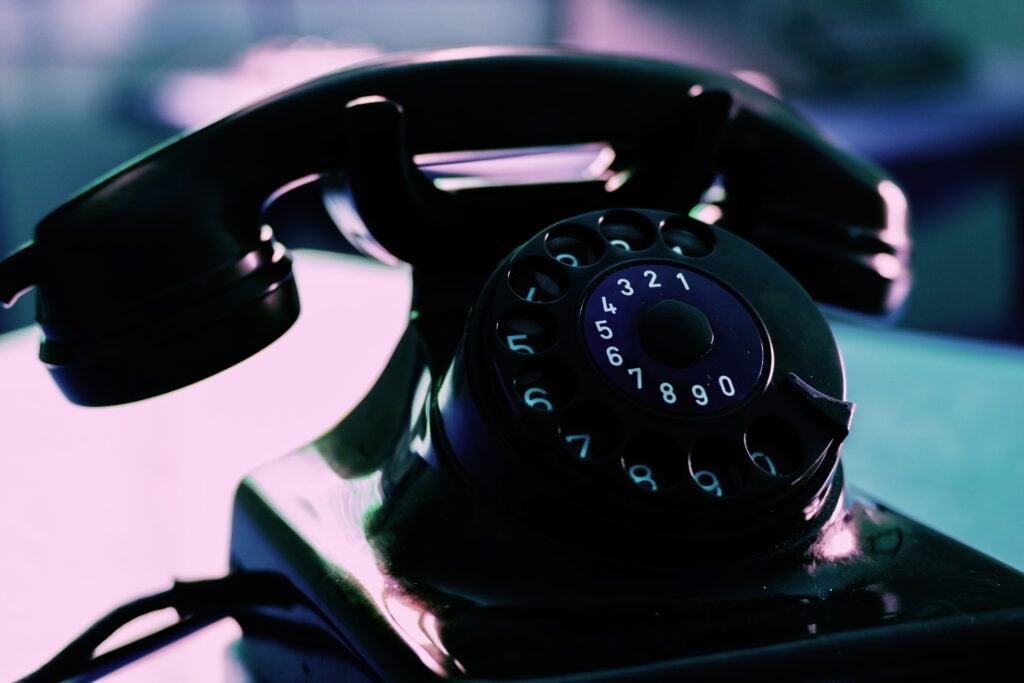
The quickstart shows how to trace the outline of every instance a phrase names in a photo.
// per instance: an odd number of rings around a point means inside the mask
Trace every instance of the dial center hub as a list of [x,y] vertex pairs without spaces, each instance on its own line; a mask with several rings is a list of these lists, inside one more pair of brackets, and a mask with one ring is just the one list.
[[697,307],[676,299],[663,299],[639,315],[638,334],[644,351],[656,360],[676,368],[685,368],[697,361],[711,349],[714,339],[714,334],[707,316]]
[[585,344],[600,372],[619,389],[650,408],[680,416],[703,416],[727,410],[745,402],[760,384],[766,364],[766,354],[758,322],[737,294],[710,276],[684,266],[659,262],[633,263],[605,275],[592,289],[583,306],[581,325]]

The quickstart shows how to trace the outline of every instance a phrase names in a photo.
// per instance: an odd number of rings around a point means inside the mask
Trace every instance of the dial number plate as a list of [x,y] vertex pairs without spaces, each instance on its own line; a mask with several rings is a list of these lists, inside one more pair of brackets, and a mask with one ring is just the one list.
[[[680,416],[706,415],[726,410],[743,403],[757,387],[765,367],[765,351],[757,322],[735,295],[714,280],[693,270],[669,264],[643,264],[625,267],[609,274],[591,291],[583,307],[582,324],[583,336],[590,355],[602,373],[622,391],[650,407]],[[690,305],[705,316],[714,336],[707,351],[685,366],[669,365],[652,357],[639,332],[642,316],[656,305],[669,299]]]

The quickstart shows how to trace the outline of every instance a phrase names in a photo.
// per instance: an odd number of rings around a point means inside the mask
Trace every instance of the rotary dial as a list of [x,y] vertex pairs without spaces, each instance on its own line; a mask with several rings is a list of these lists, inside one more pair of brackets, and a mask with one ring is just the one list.
[[819,514],[826,497],[834,505],[831,483],[837,470],[838,448],[848,429],[852,406],[843,401],[844,383],[841,361],[826,322],[800,285],[767,255],[739,237],[684,216],[649,210],[613,210],[577,216],[550,226],[512,253],[491,277],[471,315],[466,338],[438,392],[442,428],[464,473],[514,508],[579,529],[577,516],[616,517],[609,525],[720,540],[737,535],[772,539],[760,529],[781,524],[792,530]]

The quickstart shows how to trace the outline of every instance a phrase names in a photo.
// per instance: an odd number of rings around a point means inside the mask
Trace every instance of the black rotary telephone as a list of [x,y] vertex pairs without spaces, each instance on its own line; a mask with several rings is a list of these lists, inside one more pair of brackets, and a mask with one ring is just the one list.
[[[8,303],[35,285],[44,362],[72,402],[100,406],[138,400],[187,385],[246,358],[284,333],[300,310],[289,257],[265,219],[266,199],[300,177],[321,176],[348,209],[341,230],[363,251],[411,264],[415,289],[409,327],[376,385],[355,410],[312,445],[253,472],[236,494],[230,576],[221,583],[188,584],[127,606],[88,631],[35,675],[42,681],[108,668],[164,641],[158,638],[94,658],[95,647],[123,620],[161,606],[176,606],[183,620],[169,638],[229,614],[243,626],[243,654],[252,669],[270,680],[671,680],[750,679],[873,680],[925,675],[971,675],[1012,660],[1024,631],[1024,576],[845,488],[838,454],[853,418],[839,352],[815,301],[883,317],[899,306],[907,292],[909,244],[904,196],[882,173],[836,149],[778,100],[729,76],[653,61],[551,52],[490,50],[399,57],[326,76],[170,143],[100,179],[40,222],[33,242],[0,264],[0,296]],[[581,149],[595,152],[586,170],[550,178],[543,161]],[[516,175],[481,171],[514,161]]]

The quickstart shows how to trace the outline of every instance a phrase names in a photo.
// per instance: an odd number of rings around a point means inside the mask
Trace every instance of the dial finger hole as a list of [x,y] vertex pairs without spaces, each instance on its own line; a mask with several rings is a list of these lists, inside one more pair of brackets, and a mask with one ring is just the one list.
[[591,230],[579,225],[571,224],[556,227],[549,232],[545,239],[545,247],[554,259],[570,267],[584,267],[599,261],[604,252],[604,245],[599,236]]
[[518,296],[527,301],[537,303],[545,303],[555,301],[564,295],[568,286],[568,276],[555,265],[538,259],[529,259],[512,265],[508,280],[511,288]]
[[624,211],[614,211],[602,217],[599,223],[601,233],[611,246],[622,251],[639,251],[649,248],[655,241],[655,231],[651,223],[641,215]]
[[515,390],[523,404],[536,412],[553,412],[560,409],[567,403],[573,392],[573,384],[568,374],[559,368],[549,367],[528,369],[517,376],[514,381]]
[[681,256],[694,257],[701,257],[710,254],[714,247],[715,241],[713,232],[707,225],[691,218],[679,217],[671,217],[662,222],[660,231],[663,240],[673,252]]
[[551,317],[536,309],[528,309],[524,307],[513,310],[504,316],[498,324],[497,329],[498,335],[505,347],[514,352],[525,355],[537,354],[550,348],[556,337],[556,327]]
[[707,495],[718,498],[725,498],[739,493],[745,485],[748,473],[747,465],[748,459],[745,451],[740,445],[725,439],[714,439],[700,442],[693,448],[689,460],[690,477],[697,487]]
[[679,481],[683,473],[684,456],[675,443],[665,435],[654,433],[639,435],[629,440],[625,447],[622,463],[627,482],[634,487],[646,493],[655,494],[666,491]]
[[569,410],[559,424],[559,437],[563,448],[572,459],[592,461],[606,458],[614,452],[621,438],[621,428],[618,421],[608,409],[595,403],[575,406]]
[[790,475],[798,469],[802,460],[803,448],[798,434],[792,426],[780,420],[772,419],[765,419],[755,422],[747,431],[745,437],[746,449],[752,463],[761,470],[771,475],[781,477]]

